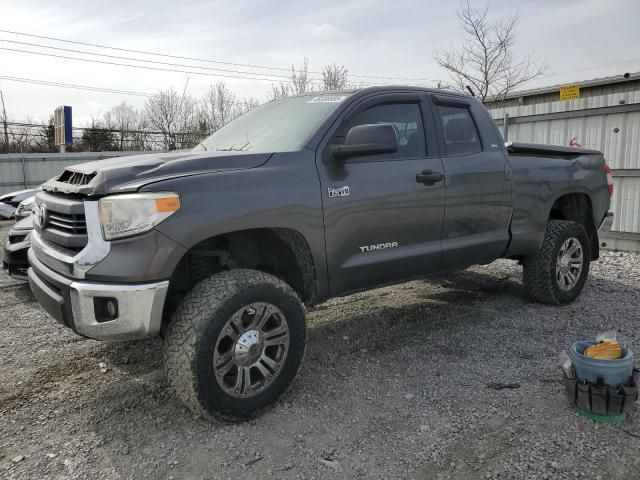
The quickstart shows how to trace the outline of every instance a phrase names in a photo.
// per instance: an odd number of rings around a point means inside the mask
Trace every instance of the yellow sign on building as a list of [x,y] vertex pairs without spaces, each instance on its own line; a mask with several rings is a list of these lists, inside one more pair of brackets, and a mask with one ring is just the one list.
[[571,85],[560,86],[560,101],[579,99],[580,97],[580,84],[569,84]]

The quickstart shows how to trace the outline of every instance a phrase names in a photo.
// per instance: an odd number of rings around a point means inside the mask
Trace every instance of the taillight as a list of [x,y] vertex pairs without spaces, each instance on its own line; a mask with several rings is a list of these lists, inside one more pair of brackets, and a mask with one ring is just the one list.
[[607,180],[607,184],[608,192],[609,196],[612,197],[614,188],[613,183],[612,171],[610,167],[606,164],[605,164],[604,168]]

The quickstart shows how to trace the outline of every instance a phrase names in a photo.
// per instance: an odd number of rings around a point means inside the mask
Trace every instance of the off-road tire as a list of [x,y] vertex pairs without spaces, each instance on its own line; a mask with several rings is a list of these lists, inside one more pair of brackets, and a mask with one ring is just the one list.
[[[547,226],[542,246],[538,253],[523,259],[523,278],[526,291],[529,297],[534,301],[550,305],[560,305],[569,303],[576,299],[581,292],[588,277],[591,255],[590,240],[584,227],[577,222],[561,220],[550,220]],[[577,282],[570,290],[561,290],[556,277],[556,263],[561,247],[566,240],[573,237],[577,239],[581,244],[583,255],[582,269]]]
[[[305,350],[306,332],[304,307],[297,294],[287,283],[272,275],[258,271],[243,269],[235,269],[215,274],[196,285],[183,300],[177,309],[167,329],[164,341],[163,360],[170,389],[181,402],[194,414],[209,420],[239,421],[257,416],[267,407],[274,403],[289,387],[301,366]],[[267,302],[278,307],[285,317],[289,328],[289,349],[279,374],[264,391],[250,398],[235,398],[227,394],[220,386],[214,376],[213,353],[218,336],[228,320],[240,309],[254,302]]]

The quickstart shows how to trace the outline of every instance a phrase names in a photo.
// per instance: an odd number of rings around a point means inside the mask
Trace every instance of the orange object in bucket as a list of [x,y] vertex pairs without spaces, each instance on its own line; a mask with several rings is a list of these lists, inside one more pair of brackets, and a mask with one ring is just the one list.
[[616,360],[622,358],[622,349],[620,343],[617,341],[604,341],[590,346],[586,348],[583,354],[588,357],[596,359],[611,360]]

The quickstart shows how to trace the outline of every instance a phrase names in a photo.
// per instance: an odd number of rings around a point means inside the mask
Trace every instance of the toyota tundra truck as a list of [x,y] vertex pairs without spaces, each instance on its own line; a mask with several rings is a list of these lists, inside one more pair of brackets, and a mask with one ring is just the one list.
[[613,187],[609,170],[600,151],[504,142],[499,130],[479,100],[458,93],[410,87],[379,87],[341,92],[313,93],[272,101],[245,114],[213,133],[192,150],[111,159],[70,166],[46,184],[38,195],[28,276],[35,297],[52,317],[81,336],[104,341],[123,341],[161,336],[166,373],[171,390],[194,413],[208,419],[243,419],[257,415],[287,389],[302,364],[306,339],[305,310],[333,297],[507,258],[522,264],[525,290],[532,300],[558,306],[576,300],[586,282],[591,262],[599,258],[599,231],[611,228],[610,199]]

